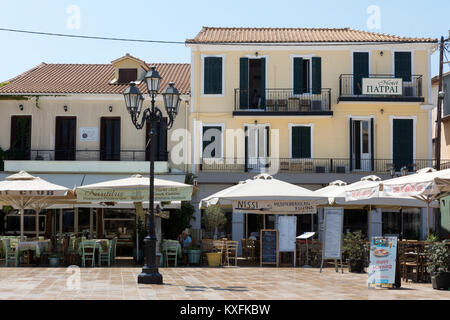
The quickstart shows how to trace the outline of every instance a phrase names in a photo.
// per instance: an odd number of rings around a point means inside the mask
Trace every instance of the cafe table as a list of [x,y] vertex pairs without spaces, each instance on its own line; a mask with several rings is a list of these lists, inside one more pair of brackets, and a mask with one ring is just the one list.
[[15,253],[16,251],[16,258],[18,258],[22,252],[26,252],[27,257],[27,261],[26,265],[30,266],[31,264],[32,266],[32,253],[34,250],[35,254],[35,258],[39,258],[41,254],[42,253],[49,250],[50,246],[50,240],[39,240],[37,241],[25,241],[19,242],[17,243]]

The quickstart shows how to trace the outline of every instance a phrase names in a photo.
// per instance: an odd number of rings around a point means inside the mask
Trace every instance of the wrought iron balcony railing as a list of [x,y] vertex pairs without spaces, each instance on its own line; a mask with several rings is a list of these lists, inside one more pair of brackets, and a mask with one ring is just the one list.
[[323,89],[319,92],[314,92],[310,89],[297,91],[293,89],[265,89],[262,95],[259,90],[239,89],[235,89],[235,106],[234,115],[243,115],[257,112],[255,113],[270,115],[292,114],[301,115],[325,115],[332,114],[330,102],[331,100],[331,89]]
[[[395,77],[394,75],[380,74],[371,74],[367,76],[363,75],[347,74],[341,74],[339,78],[339,101],[412,101],[423,102],[424,100],[422,93],[422,75],[409,75],[401,77]],[[376,83],[377,89],[373,88],[373,84],[371,81],[371,90],[366,90],[370,92],[364,92],[363,83],[364,78],[379,80],[382,82]],[[398,92],[394,92],[389,88],[397,88],[389,81],[394,80],[401,80],[401,87]]]

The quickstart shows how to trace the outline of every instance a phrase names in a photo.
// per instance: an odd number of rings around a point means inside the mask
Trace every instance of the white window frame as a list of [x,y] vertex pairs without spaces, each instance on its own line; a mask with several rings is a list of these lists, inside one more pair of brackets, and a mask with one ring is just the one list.
[[289,137],[289,158],[293,160],[292,153],[292,142],[293,144],[292,137],[292,128],[295,127],[310,127],[311,133],[310,137],[310,141],[311,151],[310,149],[311,157],[309,158],[294,158],[297,159],[314,159],[314,123],[302,124],[293,123],[289,123],[288,125]]
[[[200,159],[207,159],[224,160],[224,146],[225,140],[224,142],[225,127],[225,123],[203,123],[203,121],[200,125],[200,149],[201,147]],[[221,127],[221,157],[208,158],[204,158],[203,155],[203,128],[206,127]]]
[[301,58],[305,60],[309,60],[309,79],[308,79],[310,87],[309,89],[311,89],[312,83],[312,58],[317,56],[315,54],[301,55],[296,54],[292,54],[290,55],[291,63],[291,83],[292,95],[297,97],[305,94],[309,94],[311,92],[308,92],[300,94],[294,94],[294,58]]
[[[202,54],[201,57],[202,64],[201,65],[201,96],[204,97],[224,97],[225,93],[225,63],[226,55],[224,54],[212,55],[206,54]],[[205,94],[204,91],[204,71],[205,65],[204,61],[206,57],[215,57],[222,58],[222,93],[220,94]]]
[[390,158],[393,162],[393,120],[396,119],[406,119],[413,120],[413,162],[415,165],[416,161],[416,134],[417,120],[417,116],[395,116],[391,115],[389,118],[390,122]]

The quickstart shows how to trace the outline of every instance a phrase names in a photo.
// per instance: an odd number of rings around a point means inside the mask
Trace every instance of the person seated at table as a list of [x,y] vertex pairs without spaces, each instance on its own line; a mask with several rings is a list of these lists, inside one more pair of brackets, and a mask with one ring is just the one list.
[[192,246],[192,239],[185,229],[179,237],[179,240],[181,245],[183,261],[183,264],[187,264],[187,255],[185,252],[185,248]]

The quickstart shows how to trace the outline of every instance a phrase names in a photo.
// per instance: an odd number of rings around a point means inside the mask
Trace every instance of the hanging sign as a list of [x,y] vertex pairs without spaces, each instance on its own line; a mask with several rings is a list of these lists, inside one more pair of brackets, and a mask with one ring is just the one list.
[[362,78],[362,95],[402,95],[402,78]]
[[[77,188],[77,199],[80,201],[92,201],[96,202],[115,201],[131,201],[135,202],[142,201],[147,201],[149,198],[149,191],[147,187],[144,189],[107,188],[103,189],[87,189]],[[192,187],[185,186],[181,187],[175,187],[155,187],[154,192],[154,201],[191,201]]]
[[315,201],[301,200],[251,200],[252,201],[244,200],[233,200],[233,211],[239,213],[248,213],[248,212],[273,214],[276,213],[284,213],[307,214],[312,214],[317,212],[316,203]]
[[368,273],[368,288],[377,287],[387,287],[391,288],[395,284],[396,270],[397,246],[397,237],[372,237],[370,249],[370,263]]

